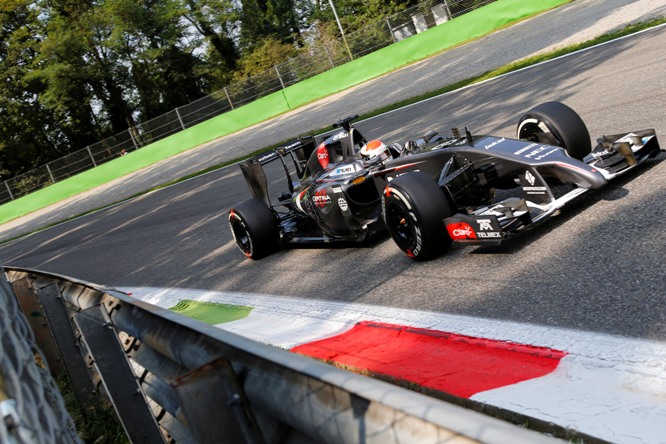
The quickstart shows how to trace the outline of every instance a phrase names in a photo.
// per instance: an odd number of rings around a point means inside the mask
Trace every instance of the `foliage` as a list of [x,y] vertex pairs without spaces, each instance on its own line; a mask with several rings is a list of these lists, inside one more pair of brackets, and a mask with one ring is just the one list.
[[277,61],[285,61],[292,57],[294,57],[299,53],[293,44],[283,43],[279,40],[273,37],[267,37],[256,44],[253,50],[248,52],[240,61],[237,69],[232,80],[237,81],[245,79],[274,67]]
[[[326,53],[334,66],[346,57],[346,52],[336,40],[339,32],[328,0],[1,0],[0,5],[0,94],[0,180],[15,176],[125,130],[139,125],[224,87],[234,80],[247,79],[302,54]],[[344,28],[351,32],[382,15],[414,4],[415,0],[334,0]],[[249,91],[258,86],[247,83]],[[297,81],[296,75],[286,81]]]
[[96,408],[82,409],[70,384],[67,376],[63,373],[57,377],[56,381],[65,402],[65,406],[76,426],[79,436],[84,443],[107,444],[124,444],[129,442],[120,422],[119,422],[115,413],[110,405],[100,403]]

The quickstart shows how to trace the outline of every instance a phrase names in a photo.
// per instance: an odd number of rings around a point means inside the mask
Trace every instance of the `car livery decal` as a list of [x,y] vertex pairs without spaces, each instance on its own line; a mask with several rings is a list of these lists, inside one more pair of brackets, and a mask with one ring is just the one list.
[[487,150],[488,150],[506,141],[506,138],[501,138],[497,140],[496,140],[489,144],[484,146],[483,148]]
[[499,224],[497,217],[492,215],[474,216],[459,215],[448,218],[444,221],[449,235],[453,241],[461,242],[470,241],[475,242],[486,241],[497,242],[503,240],[504,234]]
[[588,170],[578,167],[577,166],[562,162],[556,162],[556,166],[557,165],[561,167],[568,168],[574,170],[576,170],[587,173],[588,172],[596,173],[599,171],[591,166],[589,170]]
[[352,174],[356,171],[354,167],[354,165],[348,165],[340,167],[334,169],[329,175],[330,177],[334,177]]
[[466,240],[477,239],[477,235],[473,228],[468,223],[464,222],[455,222],[447,225],[447,230],[451,239],[456,240]]
[[420,162],[415,162],[398,166],[385,169],[384,170],[376,171],[372,173],[373,177],[381,176],[412,167],[426,162],[422,161]]
[[329,154],[328,150],[324,144],[322,142],[317,149],[317,159],[322,168],[326,168],[329,164]]
[[326,206],[331,203],[331,199],[328,195],[325,189],[322,189],[318,191],[312,196],[312,201],[317,207],[322,208]]

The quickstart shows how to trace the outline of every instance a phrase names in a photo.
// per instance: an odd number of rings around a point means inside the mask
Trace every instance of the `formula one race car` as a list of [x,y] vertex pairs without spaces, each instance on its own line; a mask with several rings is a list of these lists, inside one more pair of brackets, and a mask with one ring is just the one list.
[[[279,244],[291,243],[361,242],[386,229],[381,214],[381,194],[375,185],[371,172],[379,170],[391,158],[400,156],[402,147],[398,145],[387,146],[378,141],[368,142],[351,123],[358,116],[351,116],[337,122],[333,127],[340,129],[317,144],[312,136],[303,137],[241,163],[240,167],[253,197],[234,206],[229,213],[229,224],[238,247],[249,258],[258,259],[272,252]],[[275,166],[286,174],[288,191],[276,196],[270,196],[267,170]]]
[[[377,140],[368,142],[352,125],[353,116],[334,125],[342,129],[317,145],[310,135],[244,162],[240,166],[253,197],[233,207],[229,213],[229,223],[236,242],[245,256],[257,259],[270,253],[281,243],[362,241],[387,228],[396,245],[416,260],[426,260],[444,252],[454,242],[498,243],[513,234],[529,228],[555,214],[567,203],[589,190],[598,188],[658,153],[660,149],[653,129],[602,137],[592,151],[588,130],[579,115],[560,102],[548,102],[534,108],[519,119],[516,139],[472,134],[466,128],[463,136],[454,128],[452,137],[442,138],[432,131],[415,141],[388,146]],[[265,168],[278,159],[286,175],[288,191],[271,200]]]
[[[519,120],[516,139],[481,135],[472,136],[467,129],[462,137],[454,130],[454,137],[439,140],[414,150],[406,149],[401,157],[386,164],[381,177],[388,182],[383,193],[383,208],[386,225],[395,243],[410,256],[418,260],[429,259],[443,252],[454,242],[477,243],[498,243],[557,214],[562,207],[587,191],[602,187],[615,178],[658,154],[661,149],[654,130],[644,130],[606,136],[599,139],[596,147],[592,150],[588,130],[580,117],[570,108],[560,102],[548,102],[535,107]],[[409,164],[411,172],[403,175],[399,168]]]

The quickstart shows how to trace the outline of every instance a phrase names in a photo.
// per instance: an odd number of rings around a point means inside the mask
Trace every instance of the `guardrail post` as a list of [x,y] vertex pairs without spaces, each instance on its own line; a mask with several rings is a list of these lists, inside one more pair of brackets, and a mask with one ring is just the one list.
[[164,444],[165,440],[153,415],[145,399],[129,363],[106,309],[101,305],[96,305],[74,315],[74,320],[93,359],[93,364],[96,368],[111,399],[113,405],[127,435],[132,443],[155,443]]
[[58,374],[66,370],[53,337],[50,332],[46,315],[40,304],[36,293],[32,288],[28,279],[22,278],[12,282],[12,288],[20,306],[24,313],[30,315],[26,317],[34,334],[36,343],[43,352],[51,370]]
[[201,443],[216,444],[222,442],[241,442],[249,444],[261,444],[265,442],[233,369],[230,363],[224,359],[218,359],[208,364],[193,370],[175,380],[172,384],[179,398],[189,425]]
[[[98,401],[96,395],[96,390],[86,366],[69,318],[67,310],[63,302],[59,289],[55,283],[42,288],[37,291],[37,296],[46,321],[41,323],[51,332],[50,343],[54,339],[57,346],[49,345],[50,352],[40,344],[45,353],[51,360],[55,348],[58,357],[53,361],[49,361],[50,367],[55,370],[53,364],[57,364],[57,368],[64,369],[77,398],[84,411],[89,407],[97,406]],[[40,334],[40,339],[44,340],[45,334]],[[16,292],[16,285],[18,281],[13,284]]]

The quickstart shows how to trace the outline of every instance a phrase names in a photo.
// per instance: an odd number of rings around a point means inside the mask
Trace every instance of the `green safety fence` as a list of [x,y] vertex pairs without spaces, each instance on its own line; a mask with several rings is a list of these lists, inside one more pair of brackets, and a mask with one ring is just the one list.
[[330,70],[279,91],[146,146],[139,150],[0,206],[0,224],[30,213],[67,198],[117,179],[202,144],[230,134],[361,83],[470,40],[480,37],[517,21],[566,3],[571,0],[497,0],[497,1],[382,49]]

